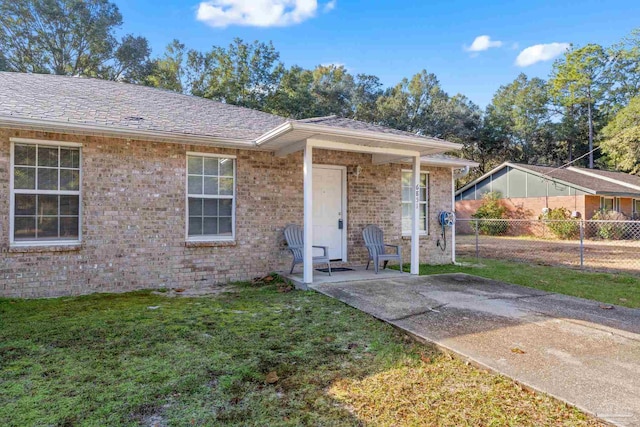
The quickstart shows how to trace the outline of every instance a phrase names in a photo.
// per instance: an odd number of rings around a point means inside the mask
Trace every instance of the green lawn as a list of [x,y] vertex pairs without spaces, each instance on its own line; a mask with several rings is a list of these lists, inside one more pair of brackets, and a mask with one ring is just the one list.
[[315,425],[322,426],[361,425],[494,425],[598,425],[598,421],[549,397],[524,390],[508,379],[485,372],[427,346],[417,344],[395,329],[337,301],[312,292],[279,292],[275,285],[257,288],[239,284],[236,291],[204,298],[170,298],[148,292],[39,300],[0,300],[0,426],[208,425],[243,426]]
[[634,308],[640,308],[640,277],[621,274],[587,272],[568,268],[486,259],[458,259],[467,266],[445,265],[439,266],[421,265],[420,271],[422,275],[460,272],[548,291]]

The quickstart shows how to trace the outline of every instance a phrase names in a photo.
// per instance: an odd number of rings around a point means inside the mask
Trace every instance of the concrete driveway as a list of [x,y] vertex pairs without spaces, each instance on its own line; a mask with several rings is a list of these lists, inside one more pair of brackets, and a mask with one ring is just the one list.
[[514,379],[525,385],[557,397],[605,420],[621,426],[640,426],[640,310],[607,305],[596,302],[503,283],[464,274],[442,275],[311,285],[312,289],[339,300],[396,326]]

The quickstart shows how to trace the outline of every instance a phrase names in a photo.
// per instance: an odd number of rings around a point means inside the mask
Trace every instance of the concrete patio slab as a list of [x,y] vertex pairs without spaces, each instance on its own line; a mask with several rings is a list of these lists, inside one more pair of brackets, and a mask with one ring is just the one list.
[[447,275],[399,277],[351,282],[312,284],[310,288],[339,300],[495,371],[510,377],[527,386],[552,395],[614,424],[622,426],[640,426],[640,310],[611,306],[588,300],[551,293],[462,274]]

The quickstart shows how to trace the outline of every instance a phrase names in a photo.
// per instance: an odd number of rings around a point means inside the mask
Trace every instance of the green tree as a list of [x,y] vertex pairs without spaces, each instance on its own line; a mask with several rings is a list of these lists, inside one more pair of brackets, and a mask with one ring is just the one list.
[[150,73],[146,78],[145,83],[150,86],[171,90],[182,93],[184,89],[183,85],[185,61],[185,45],[175,39],[169,44],[168,44],[162,57],[153,60]]
[[279,54],[275,49],[272,43],[264,43],[256,41],[250,44],[246,43],[237,37],[227,48],[215,46],[208,53],[202,53],[192,50],[188,51],[187,70],[191,94],[245,107],[263,110],[268,106],[269,100],[277,90],[284,71],[284,66],[279,60]]
[[525,74],[520,74],[511,84],[500,86],[486,110],[486,125],[492,128],[494,138],[501,142],[503,149],[507,151],[511,160],[526,163],[549,163],[553,161],[554,154],[553,145],[553,128],[549,106],[550,98],[546,82],[538,78],[529,79]]
[[436,75],[423,70],[409,79],[404,79],[394,87],[387,89],[383,95],[377,99],[377,104],[380,124],[414,133],[438,137],[442,136],[442,126],[438,126],[443,120],[442,114],[448,101],[448,96],[442,89]]
[[619,111],[602,131],[602,140],[600,143],[601,150],[606,154],[609,165],[626,172],[640,174],[640,96],[631,100],[628,106]]
[[146,38],[138,36],[138,37],[129,34],[124,36],[112,54],[112,59],[101,65],[95,74],[98,77],[109,80],[119,81],[123,81],[131,83],[142,83],[152,71],[153,64],[150,60],[151,49]]
[[602,102],[606,99],[606,95],[610,85],[608,77],[613,60],[602,46],[595,44],[590,44],[580,48],[573,48],[565,53],[563,57],[554,63],[550,81],[551,94],[559,105],[570,111],[576,107],[582,106],[586,107],[586,114],[588,130],[589,152],[589,167],[593,169],[594,161],[593,149],[594,133],[594,119]]
[[150,49],[146,38],[127,35],[118,41],[115,36],[115,31],[122,23],[122,17],[116,5],[106,0],[20,0],[18,1],[0,1],[0,50],[2,58],[0,67],[9,71],[91,76],[109,79],[136,82],[142,81],[149,70]]
[[629,104],[630,100],[640,94],[640,28],[633,31],[619,43],[610,48],[608,52],[612,62],[608,74],[610,82],[608,101],[605,105],[609,106],[610,112],[614,113],[625,106]]

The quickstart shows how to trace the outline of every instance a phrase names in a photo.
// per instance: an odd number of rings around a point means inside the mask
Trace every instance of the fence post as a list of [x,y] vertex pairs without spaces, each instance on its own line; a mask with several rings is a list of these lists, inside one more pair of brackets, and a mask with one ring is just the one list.
[[479,258],[479,220],[477,219],[475,219],[475,241],[476,257],[477,262]]
[[583,268],[584,266],[584,220],[581,220],[580,223],[580,267]]

